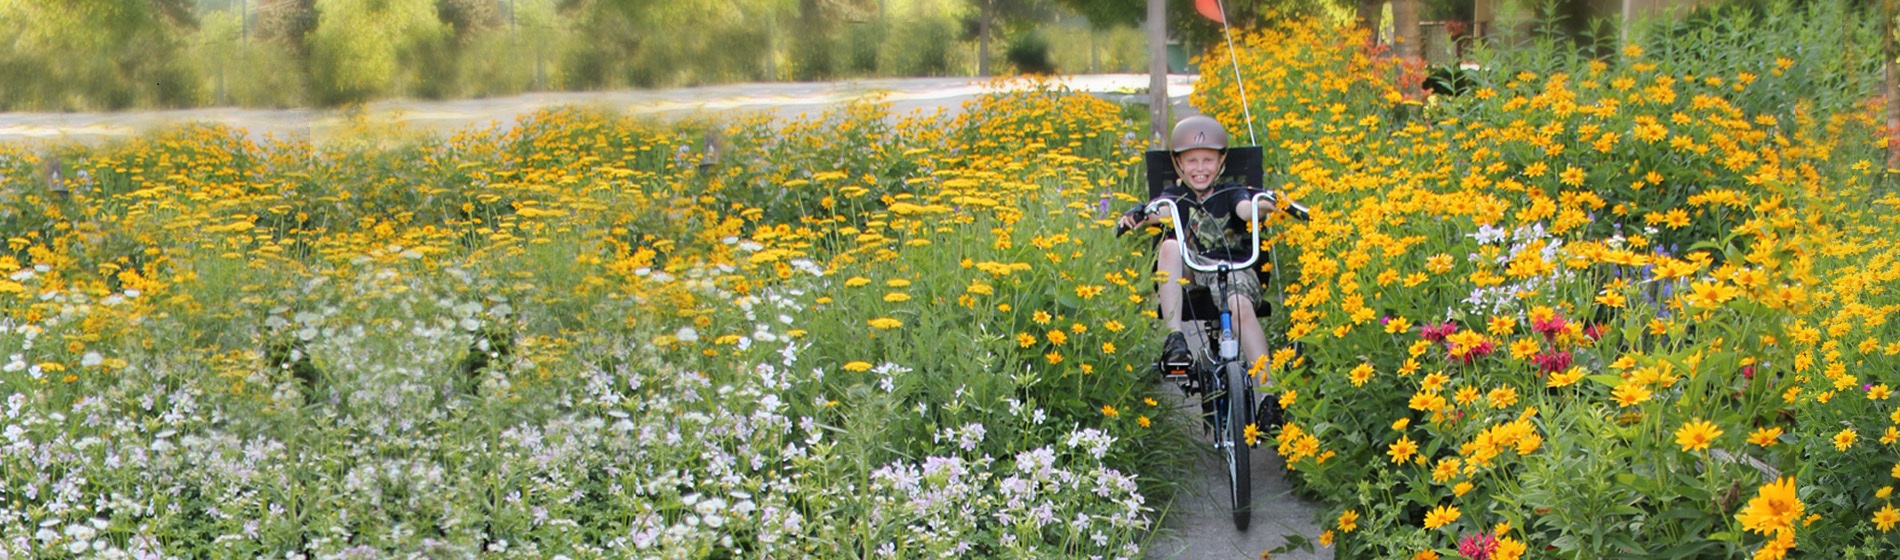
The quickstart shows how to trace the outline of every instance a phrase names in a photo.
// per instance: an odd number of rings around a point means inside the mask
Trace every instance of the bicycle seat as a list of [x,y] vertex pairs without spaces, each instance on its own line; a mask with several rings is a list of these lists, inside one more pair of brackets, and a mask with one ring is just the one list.
[[[1181,310],[1181,317],[1185,320],[1208,321],[1218,320],[1219,311],[1211,288],[1199,285],[1189,285],[1184,293]],[[1254,301],[1253,310],[1257,319],[1263,319],[1271,315],[1271,306],[1265,301],[1263,296]]]

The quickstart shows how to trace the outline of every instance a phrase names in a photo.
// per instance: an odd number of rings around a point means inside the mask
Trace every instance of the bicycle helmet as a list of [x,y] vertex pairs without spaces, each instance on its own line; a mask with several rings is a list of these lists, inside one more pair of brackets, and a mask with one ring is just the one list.
[[1181,119],[1174,127],[1170,140],[1170,150],[1177,155],[1190,150],[1203,148],[1216,150],[1224,153],[1227,147],[1229,136],[1223,125],[1214,119],[1203,115],[1196,115]]

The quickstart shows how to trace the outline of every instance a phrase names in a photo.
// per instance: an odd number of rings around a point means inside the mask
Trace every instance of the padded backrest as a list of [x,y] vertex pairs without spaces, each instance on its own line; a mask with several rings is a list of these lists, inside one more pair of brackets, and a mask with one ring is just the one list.
[[[1234,179],[1248,187],[1264,189],[1263,151],[1259,146],[1240,146],[1228,148],[1222,177]],[[1149,199],[1157,198],[1166,186],[1175,182],[1178,177],[1172,158],[1173,154],[1166,150],[1148,150],[1145,155]]]

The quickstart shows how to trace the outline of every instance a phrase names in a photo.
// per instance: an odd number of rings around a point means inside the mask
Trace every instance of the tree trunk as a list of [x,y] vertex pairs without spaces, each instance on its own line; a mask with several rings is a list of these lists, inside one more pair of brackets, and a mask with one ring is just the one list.
[[1382,0],[1356,0],[1356,25],[1370,32],[1369,41],[1376,44],[1377,40],[1377,34],[1382,16]]
[[979,31],[978,70],[979,76],[986,77],[990,76],[990,59],[991,25],[994,13],[993,0],[984,0],[981,4],[979,19]]
[[1421,53],[1420,36],[1420,29],[1418,15],[1418,0],[1393,0],[1393,10],[1395,27],[1394,34],[1394,41],[1397,45],[1396,51],[1403,60],[1409,62],[1417,61]]

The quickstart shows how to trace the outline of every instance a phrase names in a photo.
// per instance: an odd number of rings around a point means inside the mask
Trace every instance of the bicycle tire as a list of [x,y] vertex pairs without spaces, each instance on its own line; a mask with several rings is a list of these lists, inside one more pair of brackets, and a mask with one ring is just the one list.
[[1246,427],[1253,423],[1252,413],[1253,409],[1245,371],[1238,362],[1231,362],[1226,365],[1227,397],[1227,428],[1225,436],[1228,440],[1225,446],[1229,471],[1234,523],[1237,530],[1246,531],[1250,525],[1251,511],[1251,447],[1247,445],[1245,434]]

